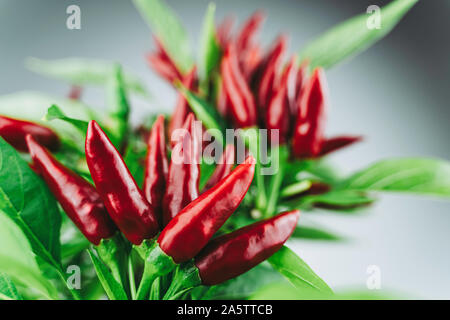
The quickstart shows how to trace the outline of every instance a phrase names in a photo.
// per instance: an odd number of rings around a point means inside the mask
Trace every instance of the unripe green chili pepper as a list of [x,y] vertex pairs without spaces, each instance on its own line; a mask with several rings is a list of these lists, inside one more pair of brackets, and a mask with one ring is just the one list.
[[68,216],[91,243],[98,245],[102,239],[111,238],[118,230],[110,218],[102,201],[99,194],[93,186],[81,177],[60,163],[42,146],[29,134],[26,139],[29,151],[33,162],[32,167],[38,174],[42,176],[48,186]]
[[162,204],[168,173],[168,162],[166,152],[165,127],[164,126],[164,116],[160,115],[154,123],[150,133],[147,145],[148,149],[145,168],[143,190],[145,196],[147,200],[152,206],[160,224],[162,223]]
[[109,215],[128,240],[134,244],[138,245],[145,239],[149,239],[156,235],[159,229],[158,224],[153,208],[145,198],[144,194],[139,188],[119,153],[107,136],[96,122],[93,119],[89,124],[86,137],[86,143],[85,147],[87,164],[93,180],[98,191],[108,211]]
[[279,250],[288,239],[294,230],[297,224],[299,216],[299,210],[285,212],[266,220],[261,221],[234,231],[214,239],[195,257],[193,262],[182,266],[175,276],[171,286],[166,293],[165,299],[172,299],[183,294],[188,290],[200,285],[216,285],[228,280],[236,277],[246,272],[270,257]]
[[324,129],[325,129],[325,119],[327,104],[327,91],[325,75],[323,69],[317,68],[314,72],[302,92],[297,118],[293,135],[292,146],[293,155],[298,158],[309,158],[319,156],[322,146]]
[[50,129],[41,125],[27,121],[15,119],[4,116],[0,116],[0,136],[17,150],[23,152],[28,152],[26,137],[28,134],[32,135],[34,139],[47,148],[55,152],[60,146],[60,141],[57,135]]
[[166,187],[166,189],[163,200],[163,226],[167,225],[184,207],[198,197],[199,191],[200,168],[201,138],[200,129],[196,124],[194,114],[190,112],[182,128],[180,129],[181,133],[178,137],[178,141],[173,148]]

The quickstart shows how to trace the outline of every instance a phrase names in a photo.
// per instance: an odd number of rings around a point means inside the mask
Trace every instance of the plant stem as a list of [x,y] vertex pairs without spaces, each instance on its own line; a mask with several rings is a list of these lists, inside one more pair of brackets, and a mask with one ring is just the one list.
[[271,155],[272,161],[271,166],[272,170],[276,170],[271,179],[269,194],[269,200],[268,200],[265,212],[265,217],[270,217],[275,213],[276,207],[278,200],[280,187],[282,183],[285,171],[285,163],[288,156],[288,151],[286,145],[279,145],[271,149]]
[[132,300],[136,300],[136,294],[135,277],[134,270],[131,257],[131,252],[128,258],[128,268],[129,280],[130,292]]

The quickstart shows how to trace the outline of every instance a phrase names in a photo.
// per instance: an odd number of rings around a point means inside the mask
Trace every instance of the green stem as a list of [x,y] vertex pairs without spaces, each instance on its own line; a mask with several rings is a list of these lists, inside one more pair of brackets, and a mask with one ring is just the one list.
[[146,263],[144,268],[144,272],[140,283],[137,291],[136,298],[138,300],[147,300],[149,295],[150,289],[154,281],[158,276],[158,274],[154,271],[156,271],[152,265],[148,263]]
[[128,258],[128,265],[129,283],[131,296],[132,300],[136,300],[136,293],[135,278],[133,264],[132,265],[131,253]]
[[181,267],[177,268],[176,272],[172,280],[171,284],[165,294],[162,300],[175,300],[181,297],[188,292],[201,284],[201,280],[198,269],[193,262],[189,262]]
[[280,196],[283,198],[289,197],[303,192],[308,190],[311,186],[311,184],[312,184],[310,180],[304,180],[297,183],[292,184],[288,186],[281,190]]
[[271,217],[275,212],[279,197],[279,191],[284,177],[285,169],[285,163],[288,156],[288,151],[286,145],[279,145],[271,149],[271,156],[272,162],[271,164],[272,170],[276,170],[271,179],[269,193],[269,197],[266,208],[265,213],[265,217]]

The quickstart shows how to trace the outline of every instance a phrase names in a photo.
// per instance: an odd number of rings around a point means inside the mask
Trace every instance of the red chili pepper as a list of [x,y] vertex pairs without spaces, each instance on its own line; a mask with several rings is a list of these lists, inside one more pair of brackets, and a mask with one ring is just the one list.
[[[278,86],[275,90],[273,95],[268,105],[265,119],[266,127],[269,131],[274,129],[279,131],[279,140],[280,144],[285,143],[289,137],[291,126],[291,115],[289,103],[288,90],[291,87],[296,85],[297,67],[296,62],[296,58],[294,57],[284,71],[278,82]],[[272,137],[270,133],[268,137]]]
[[196,127],[194,114],[190,112],[183,126],[182,130],[172,151],[172,155],[169,170],[166,189],[163,201],[163,226],[167,225],[183,208],[197,198],[199,194],[198,186],[200,175],[200,169],[201,137],[199,132],[201,128]]
[[68,95],[68,98],[72,100],[80,100],[83,89],[81,86],[76,85],[72,85]]
[[295,210],[283,213],[271,218],[255,223],[214,239],[206,246],[194,260],[194,264],[198,269],[202,285],[215,285],[236,277],[248,271],[271,256],[280,249],[290,236],[296,227],[299,216],[299,210]]
[[[182,128],[183,125],[188,115],[191,110],[187,101],[182,93],[179,93],[177,103],[174,111],[171,117],[169,125],[169,137],[171,141],[172,147],[173,145],[172,139],[171,137],[174,130]],[[194,67],[183,79],[183,86],[190,90],[194,90],[196,83],[196,68]]]
[[241,54],[252,46],[252,43],[256,33],[262,24],[265,18],[265,14],[261,11],[256,11],[245,23],[237,37],[236,43],[236,47],[237,51]]
[[230,108],[231,102],[225,89],[224,84],[222,79],[220,82],[217,98],[217,109],[221,116],[226,119],[228,120],[230,111]]
[[324,72],[321,68],[317,68],[314,72],[302,93],[292,143],[292,151],[295,157],[300,158],[315,157],[319,155],[322,147],[323,135],[325,124],[325,116],[327,105],[327,93],[326,82]]
[[32,135],[34,139],[44,146],[53,151],[57,151],[60,146],[60,141],[57,135],[50,129],[35,123],[11,118],[0,115],[0,135],[4,140],[10,144],[16,149],[23,152],[28,152],[26,137],[28,134]]
[[27,135],[26,139],[28,147],[33,163],[32,167],[38,174],[42,176],[48,186],[68,216],[91,243],[98,245],[102,239],[106,239],[111,237],[116,233],[117,229],[110,218],[98,193],[94,187],[81,177],[60,163],[42,146],[30,135]]
[[267,106],[270,99],[273,93],[276,76],[282,60],[285,51],[287,47],[287,37],[281,34],[278,38],[274,46],[269,52],[266,57],[259,72],[259,83],[257,93],[258,91],[258,105],[260,110],[264,110]]
[[166,147],[164,123],[164,116],[160,115],[153,125],[148,141],[148,150],[146,160],[143,189],[144,194],[147,200],[152,206],[156,215],[157,215],[160,225],[162,222],[162,204],[168,173],[168,163],[166,153]]
[[223,48],[227,47],[230,40],[230,35],[234,22],[234,17],[230,16],[226,16],[219,25],[216,30],[216,36],[218,44]]
[[195,200],[188,205],[171,220],[161,233],[158,239],[159,245],[163,252],[172,258],[175,263],[181,263],[190,260],[202,249],[236,209],[239,205],[244,197],[251,183],[254,174],[255,162],[254,158],[250,156],[245,162],[234,169],[231,173],[212,188],[201,195]]
[[362,140],[362,136],[339,136],[337,137],[332,138],[328,139],[325,139],[322,143],[321,151],[320,152],[320,156],[323,156],[340,149],[348,146],[354,143],[358,142]]
[[157,49],[156,53],[152,53],[147,55],[147,59],[151,67],[160,75],[171,83],[174,83],[175,80],[182,80],[182,75],[174,63],[165,50],[162,44],[158,38],[154,37],[155,44]]
[[229,144],[225,149],[213,173],[204,187],[203,192],[211,188],[224,178],[230,173],[232,168],[234,165],[235,156],[235,152],[234,145]]
[[145,239],[152,238],[159,230],[157,220],[153,208],[145,198],[144,194],[139,188],[119,153],[107,136],[93,119],[89,124],[87,132],[85,149],[87,164],[93,180],[98,191],[106,207],[111,218],[131,243],[139,245]]
[[223,85],[225,93],[230,101],[230,113],[236,126],[239,127],[249,127],[257,124],[256,109],[254,99],[249,87],[241,71],[240,71],[235,50],[232,44],[227,49],[227,50],[221,64],[221,70]]

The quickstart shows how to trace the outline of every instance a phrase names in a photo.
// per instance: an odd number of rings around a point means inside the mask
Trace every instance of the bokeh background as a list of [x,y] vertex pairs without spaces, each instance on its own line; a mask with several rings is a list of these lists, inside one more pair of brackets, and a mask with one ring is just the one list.
[[[347,174],[382,158],[425,156],[450,160],[449,102],[450,98],[450,43],[448,33],[450,29],[450,0],[426,1],[421,0],[407,15],[391,34],[364,53],[338,66],[327,72],[331,96],[331,105],[327,133],[331,135],[341,133],[362,134],[366,138],[365,142],[332,156],[329,160]],[[346,237],[346,241],[337,243],[301,241],[290,244],[304,260],[335,289],[366,288],[368,265],[380,266],[382,289],[393,290],[417,298],[450,298],[450,203],[441,200],[401,195],[383,194],[373,207],[358,213],[305,213],[302,218],[315,222]],[[44,0],[36,1],[14,0],[0,0],[0,95],[23,90],[38,90],[64,96],[68,90],[68,85],[32,73],[24,68],[24,58],[31,56],[46,59],[53,59],[74,56],[117,60],[140,76],[153,94],[152,101],[132,100],[135,108],[132,118],[136,120],[149,111],[173,108],[176,92],[147,67],[143,55],[153,47],[149,29],[130,1],[118,0]],[[240,22],[258,8],[263,8],[268,16],[260,37],[262,43],[269,44],[281,31],[290,34],[290,48],[293,53],[314,37],[340,21],[363,12],[370,4],[384,5],[390,1],[343,0],[257,1],[217,0],[217,20],[232,12]],[[195,49],[208,0],[167,0],[168,4],[176,11],[186,27]],[[67,30],[66,25],[66,7],[75,3],[81,7],[81,30]],[[90,88],[84,95],[85,101],[101,109],[104,104],[103,90]]]

